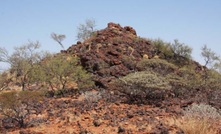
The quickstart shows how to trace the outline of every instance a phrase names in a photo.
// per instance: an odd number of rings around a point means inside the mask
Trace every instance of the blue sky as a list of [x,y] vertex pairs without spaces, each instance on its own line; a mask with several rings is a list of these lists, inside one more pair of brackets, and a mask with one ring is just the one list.
[[[42,44],[42,49],[54,52],[60,52],[61,47],[49,37],[52,32],[60,34],[65,34],[67,38],[63,42],[66,49],[71,45],[76,43],[76,37],[77,27],[80,23],[84,23],[86,19],[92,19],[90,18],[96,19],[97,29],[101,29],[105,28],[108,22],[113,22],[121,24],[123,26],[133,26],[139,36],[147,38],[160,38],[171,43],[175,38],[193,48],[193,58],[197,61],[203,63],[203,59],[200,55],[200,49],[205,44],[214,51],[221,55],[221,0],[142,0],[65,0],[0,0],[0,47],[4,47],[12,53],[15,46],[23,45],[28,42],[28,40],[34,41],[38,40]],[[1,63],[0,68],[4,68],[6,66]]]

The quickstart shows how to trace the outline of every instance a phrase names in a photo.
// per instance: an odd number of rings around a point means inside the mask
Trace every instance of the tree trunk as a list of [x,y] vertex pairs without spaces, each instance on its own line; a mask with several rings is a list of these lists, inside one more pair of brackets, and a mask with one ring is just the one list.
[[25,126],[24,121],[24,119],[22,117],[21,120],[20,118],[18,122],[20,126],[20,128],[23,128]]

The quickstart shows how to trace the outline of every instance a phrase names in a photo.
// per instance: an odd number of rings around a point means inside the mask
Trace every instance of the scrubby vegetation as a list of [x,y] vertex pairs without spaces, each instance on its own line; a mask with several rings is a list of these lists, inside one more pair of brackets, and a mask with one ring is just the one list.
[[184,109],[184,116],[182,120],[182,123],[178,124],[184,132],[184,133],[189,134],[194,134],[198,133],[203,134],[214,134],[219,132],[217,124],[221,118],[221,116],[220,111],[213,107],[209,105],[203,104],[194,104]]
[[143,71],[153,71],[158,73],[162,75],[166,75],[174,72],[179,68],[177,66],[163,59],[143,59],[139,62],[138,62],[137,66],[138,70]]
[[[122,28],[119,24],[109,23],[107,28],[94,32],[95,21],[87,19],[86,24],[81,24],[78,28],[78,42],[67,49],[55,54],[39,51],[40,47],[40,42],[31,42],[16,48],[11,56],[4,48],[0,48],[0,61],[9,63],[10,67],[8,71],[1,73],[0,78],[0,110],[1,128],[7,132],[9,128],[34,126],[39,124],[32,123],[39,118],[38,122],[48,124],[58,123],[63,124],[56,127],[66,126],[70,126],[75,129],[80,133],[89,132],[93,131],[87,129],[103,127],[107,127],[111,126],[108,131],[102,129],[102,133],[114,132],[119,133],[123,132],[128,133],[169,133],[172,129],[176,128],[176,133],[217,133],[219,128],[220,115],[221,87],[220,83],[221,79],[221,75],[218,71],[220,68],[220,57],[205,46],[202,49],[202,55],[205,60],[204,66],[192,60],[191,55],[192,49],[187,45],[176,40],[171,43],[166,42],[160,39],[152,40],[145,39],[137,36],[136,32],[133,28],[128,26]],[[169,126],[162,119],[169,116],[176,116],[177,125]],[[66,36],[52,33],[51,37],[64,48],[62,41]],[[64,131],[60,133],[74,133],[70,131]],[[137,128],[135,131],[129,128]],[[86,121],[88,124],[82,126]]]
[[132,73],[124,77],[120,78],[116,82],[117,86],[122,93],[126,94],[130,102],[131,101],[137,101],[140,103],[145,103],[147,100],[152,99],[163,99],[166,91],[171,89],[171,87],[169,83],[166,79],[159,75],[153,72],[148,71],[144,71],[142,72],[138,72]]
[[[42,109],[42,102],[43,96],[42,92],[38,91],[7,91],[9,92],[1,93],[0,96],[0,114],[1,114],[5,117],[1,120],[4,122],[8,122],[9,123],[5,125],[7,125],[14,122],[20,126],[18,127],[24,127],[27,125],[27,121],[30,116],[34,114],[37,115],[41,113]],[[14,123],[13,125],[10,127],[13,127]]]

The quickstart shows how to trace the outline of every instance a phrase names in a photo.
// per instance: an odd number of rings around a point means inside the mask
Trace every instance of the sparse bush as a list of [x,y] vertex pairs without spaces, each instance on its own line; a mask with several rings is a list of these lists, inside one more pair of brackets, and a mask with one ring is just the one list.
[[215,108],[209,105],[205,104],[194,104],[196,103],[193,104],[190,106],[186,108],[185,108],[184,112],[184,116],[188,118],[194,118],[201,119],[208,118],[208,119],[213,121],[217,121],[221,119],[221,115],[220,111],[219,111]]
[[204,86],[210,89],[215,89],[213,90],[221,89],[220,85],[221,86],[220,80],[221,82],[221,74],[216,71],[216,70],[211,69],[206,71],[205,71],[203,75],[202,76],[203,82],[204,80],[203,84]]
[[160,56],[162,58],[169,59],[173,57],[174,55],[173,50],[172,52],[171,44],[163,41],[164,40],[158,39],[154,40],[151,40],[151,44],[155,46],[156,48],[156,54]]
[[191,89],[198,88],[202,86],[203,79],[202,78],[201,74],[197,74],[194,69],[195,68],[193,68],[190,66],[185,66],[181,68],[178,71],[178,75],[181,79],[183,81],[187,84],[185,85],[189,87],[189,89]]
[[202,50],[201,55],[204,59],[205,61],[205,65],[203,66],[207,66],[210,65],[211,66],[214,62],[219,60],[219,56],[214,52],[210,49],[206,47],[208,46],[206,45],[204,45],[201,50]]
[[1,91],[8,87],[7,82],[7,78],[6,73],[0,73],[0,91]]
[[92,36],[95,30],[96,23],[94,19],[87,19],[85,22],[85,24],[80,24],[77,29],[78,30],[77,35],[77,39],[81,41],[85,41],[87,39]]
[[181,119],[180,118],[179,123],[175,124],[176,125],[183,130],[184,134],[218,134],[218,130],[217,126],[215,126],[212,124],[206,119],[199,120],[194,118],[183,118],[185,119]]
[[25,127],[27,118],[34,114],[40,114],[41,112],[41,100],[43,99],[43,95],[42,92],[38,91],[21,91],[19,92],[13,91],[9,92],[5,92],[0,94],[0,113],[6,118],[18,123],[19,125],[19,127]]
[[28,76],[30,72],[33,68],[33,65],[39,62],[44,58],[45,54],[45,52],[39,51],[40,45],[40,44],[38,41],[34,42],[29,41],[27,44],[17,47],[14,48],[15,51],[11,54],[13,55],[9,55],[6,50],[0,48],[0,62],[6,62],[10,64],[10,72],[14,74],[15,74],[16,80],[22,87],[23,91],[25,89],[29,79]]
[[221,74],[221,61],[220,57],[218,61],[216,61],[216,62],[213,67],[213,68]]
[[172,49],[173,52],[179,56],[180,56],[190,59],[191,58],[192,48],[191,48],[183,43],[181,43],[176,39],[175,39],[173,44],[171,45]]
[[67,88],[68,83],[73,82],[77,83],[77,85],[78,89],[87,88],[91,88],[94,84],[92,80],[92,75],[86,72],[79,63],[79,59],[78,58],[68,54],[58,54],[60,55],[51,56],[46,58],[44,63],[43,61],[40,65],[35,65],[33,70],[30,71],[31,79],[32,82],[45,82],[50,86],[52,90],[54,90],[54,86],[62,91]]
[[184,131],[185,134],[214,134],[218,132],[218,127],[217,123],[221,118],[220,112],[212,106],[204,104],[193,104],[185,109],[184,112],[184,116],[180,123],[176,124]]
[[127,95],[131,101],[135,101],[140,99],[142,101],[147,101],[147,99],[153,99],[151,100],[159,99],[163,99],[165,94],[164,94],[167,90],[171,89],[171,87],[168,81],[161,76],[153,72],[143,71],[144,72],[140,72],[132,73],[124,77],[119,79],[116,83],[119,89],[119,91]]
[[54,97],[58,98],[62,97],[73,96],[71,97],[75,96],[75,97],[79,95],[79,91],[80,90],[71,88],[69,89],[59,89],[55,90],[45,91],[45,96],[51,98],[49,97]]
[[96,91],[87,91],[82,94],[85,100],[89,103],[98,102],[102,97],[100,92]]
[[122,59],[123,64],[129,69],[132,70],[134,70],[136,66],[136,62],[137,63],[134,57],[130,56],[123,56]]
[[65,35],[61,34],[51,33],[51,36],[53,40],[55,40],[64,50],[64,47],[62,43],[62,41],[67,37]]
[[170,63],[165,60],[161,59],[142,59],[142,60],[138,62],[137,66],[138,70],[145,71],[153,71],[160,74],[165,75],[170,73],[174,73],[173,72],[178,69],[177,68],[174,64]]

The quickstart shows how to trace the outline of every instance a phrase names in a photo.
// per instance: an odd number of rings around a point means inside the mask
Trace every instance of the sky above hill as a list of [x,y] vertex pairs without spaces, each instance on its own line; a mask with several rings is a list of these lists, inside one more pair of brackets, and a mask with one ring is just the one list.
[[[155,39],[159,38],[172,43],[174,39],[178,39],[181,42],[186,44],[193,48],[193,59],[203,64],[203,60],[200,55],[201,47],[205,44],[219,55],[221,55],[221,0],[166,0],[96,0],[19,0],[0,0],[0,47],[4,47],[12,53],[14,47],[22,45],[28,42],[28,40],[34,41],[38,41],[42,44],[42,49],[54,52],[59,52],[62,48],[51,39],[50,34],[53,32],[60,34],[65,34],[66,38],[63,42],[65,49],[76,43],[77,28],[80,24],[84,23],[86,19],[96,19],[96,29],[102,29],[106,27],[108,22],[113,22],[118,23],[122,26],[132,26],[137,32],[138,36]],[[6,68],[5,64],[0,63],[0,68]]]

